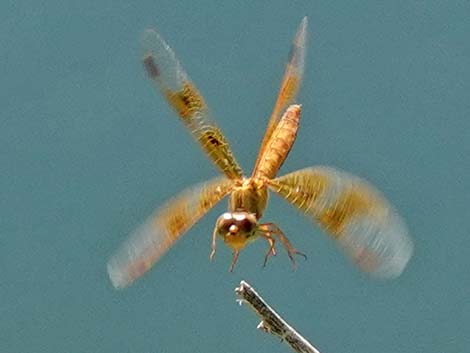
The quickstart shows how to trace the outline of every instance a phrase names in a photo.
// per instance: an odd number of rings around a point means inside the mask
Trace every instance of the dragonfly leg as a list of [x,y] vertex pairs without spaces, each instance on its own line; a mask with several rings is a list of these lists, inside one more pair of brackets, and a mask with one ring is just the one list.
[[209,257],[210,261],[212,261],[214,257],[216,252],[216,248],[217,232],[217,225],[214,229],[212,238],[211,249],[210,255]]
[[263,266],[264,267],[266,266],[268,259],[270,256],[274,256],[276,255],[275,246],[275,239],[271,236],[271,232],[267,231],[266,232],[260,231],[259,234],[265,238],[268,242],[269,243],[269,247],[264,259]]
[[286,249],[288,256],[292,263],[295,269],[296,267],[296,263],[294,255],[298,255],[304,257],[306,260],[307,256],[305,254],[299,251],[293,246],[285,235],[282,231],[276,224],[272,223],[267,223],[259,226],[260,230],[271,235],[276,235]]
[[239,253],[238,249],[237,251],[236,249],[233,253],[232,263],[231,264],[229,270],[231,272],[233,272],[235,264],[236,264],[238,259]]

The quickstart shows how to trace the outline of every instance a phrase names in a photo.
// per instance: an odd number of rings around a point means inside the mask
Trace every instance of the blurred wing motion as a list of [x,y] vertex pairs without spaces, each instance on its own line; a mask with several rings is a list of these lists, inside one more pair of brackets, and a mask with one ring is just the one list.
[[253,175],[256,174],[267,143],[280,120],[282,115],[289,105],[294,104],[299,90],[304,70],[306,48],[307,26],[308,22],[306,17],[304,17],[300,24],[292,43],[288,60],[276,102],[267,127],[254,168]]
[[391,278],[399,276],[404,269],[413,252],[413,245],[408,235],[404,223],[391,206],[378,191],[365,181],[344,172],[325,167],[315,167],[297,171],[267,182],[270,188],[317,222],[330,234],[361,269],[378,277]]
[[233,182],[225,178],[219,177],[193,187],[184,191],[178,196],[165,204],[130,236],[127,240],[108,262],[108,273],[113,284],[117,288],[123,288],[145,273],[179,238],[217,203],[232,190]]
[[231,179],[241,178],[243,173],[234,157],[229,145],[221,131],[211,119],[209,111],[202,96],[186,74],[172,50],[157,32],[152,29],[145,31],[142,39],[143,53],[143,63],[149,77],[153,82],[155,86],[179,116],[184,124],[209,157],[221,172]]

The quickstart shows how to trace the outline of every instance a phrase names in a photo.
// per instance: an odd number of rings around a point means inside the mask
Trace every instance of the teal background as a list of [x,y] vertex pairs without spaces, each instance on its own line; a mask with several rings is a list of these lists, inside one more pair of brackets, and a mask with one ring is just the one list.
[[[233,290],[242,278],[252,284],[280,313],[324,353],[343,352],[432,352],[458,353],[470,351],[470,258],[470,175],[470,3],[466,1],[180,1],[1,1],[0,13],[0,352],[286,352],[290,349],[276,339],[255,329],[258,321],[251,311],[236,304]],[[297,247],[309,256],[294,273],[283,251],[262,269],[266,243],[255,243],[242,253],[235,273],[229,274],[230,251],[221,243],[214,264],[208,261],[213,223],[225,205],[220,205],[195,226],[145,277],[126,290],[116,291],[107,278],[106,261],[130,231],[160,204],[185,187],[214,176],[216,172],[161,98],[155,94],[139,62],[139,36],[146,27],[155,27],[166,38],[206,98],[245,170],[251,169],[278,87],[292,37],[303,15],[309,15],[309,43],[306,74],[300,100],[303,105],[303,119],[297,142],[281,173],[312,165],[328,164],[367,178],[384,192],[407,221],[415,243],[415,254],[404,274],[395,281],[377,281],[357,271],[320,230],[275,196],[264,219],[277,222]]]

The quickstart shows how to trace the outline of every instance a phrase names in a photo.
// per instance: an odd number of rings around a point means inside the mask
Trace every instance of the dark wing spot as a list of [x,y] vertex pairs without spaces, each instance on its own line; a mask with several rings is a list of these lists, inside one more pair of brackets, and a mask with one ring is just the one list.
[[216,129],[212,127],[211,127],[205,130],[202,136],[201,134],[200,140],[206,145],[209,145],[215,147],[219,147],[223,145],[224,144],[223,137],[220,132]]
[[159,76],[159,70],[156,64],[155,64],[153,56],[150,54],[148,54],[144,56],[143,61],[144,66],[150,78],[153,79]]
[[214,136],[209,134],[207,138],[208,138],[209,141],[212,145],[217,147],[221,145],[221,142],[217,139],[218,138]]

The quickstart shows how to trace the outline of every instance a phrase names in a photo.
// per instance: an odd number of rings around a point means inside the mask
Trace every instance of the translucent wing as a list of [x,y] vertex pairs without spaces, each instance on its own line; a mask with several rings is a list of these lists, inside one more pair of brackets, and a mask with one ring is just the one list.
[[142,38],[143,54],[143,63],[149,77],[168,103],[174,109],[190,132],[205,152],[223,174],[232,179],[241,178],[243,173],[234,157],[226,138],[210,117],[209,110],[202,97],[181,66],[173,51],[156,31],[150,29],[145,31]]
[[281,117],[287,107],[295,102],[301,84],[302,76],[303,76],[306,50],[307,24],[307,17],[304,17],[300,24],[291,46],[288,63],[287,63],[283,78],[275,105],[272,113],[264,136],[261,145],[253,173],[255,175],[267,144]]
[[314,167],[297,171],[267,182],[270,188],[299,209],[306,215],[316,221],[330,234],[361,269],[379,277],[397,277],[403,271],[413,252],[413,245],[404,223],[392,207],[377,190],[365,181],[344,172],[325,167]]
[[133,233],[109,261],[107,267],[110,278],[115,288],[123,288],[145,273],[179,238],[217,203],[232,190],[233,182],[225,178],[216,178],[210,181],[195,186],[182,192],[179,196],[169,201],[164,205]]

